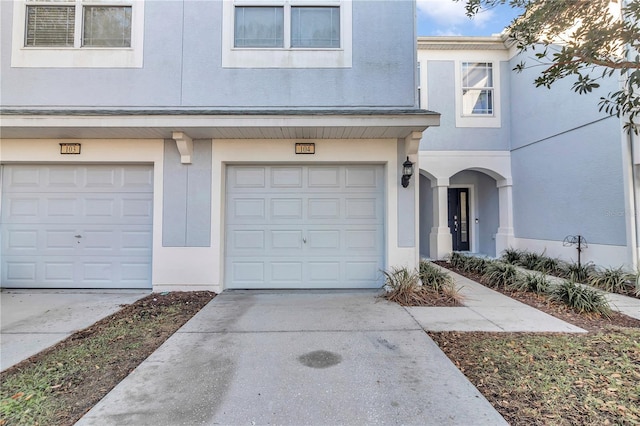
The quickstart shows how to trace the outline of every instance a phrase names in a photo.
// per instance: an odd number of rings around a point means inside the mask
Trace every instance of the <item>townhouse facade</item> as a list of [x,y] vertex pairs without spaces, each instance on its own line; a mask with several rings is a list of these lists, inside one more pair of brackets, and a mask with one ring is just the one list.
[[[574,92],[569,81],[560,83],[550,89],[535,87],[534,80],[541,70],[532,55],[519,55],[503,35],[488,37],[418,37],[421,106],[442,113],[441,126],[426,132],[420,146],[420,230],[421,252],[424,257],[442,258],[454,249],[498,257],[504,249],[512,247],[576,261],[578,256],[576,241],[579,235],[583,244],[580,260],[603,266],[624,266],[634,270],[638,267],[638,180],[639,149],[636,135],[626,133],[623,119],[598,112],[599,97],[620,89],[618,78],[602,79],[599,88],[589,95],[580,95]],[[523,60],[529,64],[523,72],[517,73],[512,70]]]
[[439,123],[439,114],[419,109],[416,87],[415,1],[408,0],[362,2],[347,0],[200,1],[84,0],[18,0],[0,2],[1,61],[0,208],[0,280],[4,288],[149,288],[155,291],[240,288],[356,288],[381,286],[380,270],[397,265],[415,265],[420,257],[417,165],[418,149],[424,130]]

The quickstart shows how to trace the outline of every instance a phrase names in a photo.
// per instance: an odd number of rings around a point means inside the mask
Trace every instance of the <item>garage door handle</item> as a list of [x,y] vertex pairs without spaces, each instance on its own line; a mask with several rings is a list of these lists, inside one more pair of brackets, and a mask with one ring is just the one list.
[[305,243],[307,242],[306,238],[303,238],[303,243],[307,244]]
[[82,238],[82,235],[76,235],[73,237],[78,238]]

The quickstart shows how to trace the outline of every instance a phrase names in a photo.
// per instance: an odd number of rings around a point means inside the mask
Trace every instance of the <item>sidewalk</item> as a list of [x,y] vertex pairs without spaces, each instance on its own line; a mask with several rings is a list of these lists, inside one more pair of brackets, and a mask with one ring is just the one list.
[[454,272],[448,271],[454,279],[456,286],[461,287],[460,293],[464,296],[463,307],[406,307],[407,311],[428,331],[477,331],[500,332],[544,332],[585,333],[583,329],[575,326],[508,297]]
[[101,319],[119,310],[122,304],[129,304],[149,294],[149,291],[129,290],[2,290],[0,294],[0,372],[61,341],[76,331],[86,328]]

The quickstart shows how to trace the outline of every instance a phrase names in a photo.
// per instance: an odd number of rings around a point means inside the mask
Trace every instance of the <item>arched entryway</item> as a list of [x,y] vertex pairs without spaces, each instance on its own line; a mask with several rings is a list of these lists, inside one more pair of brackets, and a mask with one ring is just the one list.
[[[466,251],[494,257],[499,256],[504,249],[513,244],[510,167],[508,159],[494,168],[495,164],[485,164],[470,156],[461,161],[461,156],[457,155],[454,162],[444,162],[437,156],[430,156],[421,152],[420,165],[420,252],[422,257],[441,259],[453,251]],[[494,157],[491,162],[496,162]]]

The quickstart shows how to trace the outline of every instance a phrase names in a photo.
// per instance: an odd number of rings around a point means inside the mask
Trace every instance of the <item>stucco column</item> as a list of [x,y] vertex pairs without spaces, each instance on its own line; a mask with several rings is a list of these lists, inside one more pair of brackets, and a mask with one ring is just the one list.
[[451,253],[452,249],[452,238],[448,224],[448,195],[449,179],[440,179],[432,183],[433,193],[433,224],[430,235],[430,258],[435,259],[442,259]]
[[508,179],[497,181],[497,185],[499,193],[499,227],[496,236],[496,256],[500,256],[504,250],[514,246],[515,240],[513,225],[512,182]]

